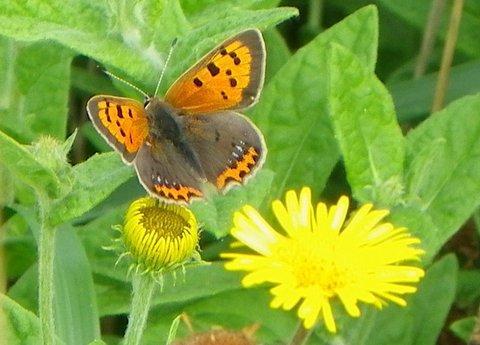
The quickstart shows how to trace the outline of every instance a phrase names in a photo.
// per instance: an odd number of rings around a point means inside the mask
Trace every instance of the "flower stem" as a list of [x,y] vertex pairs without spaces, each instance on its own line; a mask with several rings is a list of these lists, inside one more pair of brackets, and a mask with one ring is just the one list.
[[305,345],[310,336],[313,330],[313,328],[308,330],[304,327],[302,322],[300,321],[298,325],[295,333],[290,343],[290,345]]
[[43,345],[51,345],[55,344],[55,326],[53,306],[54,288],[54,279],[53,281],[54,265],[55,241],[56,228],[46,226],[46,221],[42,219],[43,224],[42,225],[39,238],[39,310],[39,314],[42,327],[43,341]]
[[156,281],[148,274],[134,273],[132,281],[133,293],[132,301],[128,325],[125,336],[124,345],[137,345],[141,344],[141,340],[146,323],[153,295],[156,285]]
[[451,13],[446,40],[443,51],[441,65],[436,86],[432,109],[432,113],[441,110],[444,104],[448,84],[449,76],[455,50],[462,14],[464,0],[454,0]]

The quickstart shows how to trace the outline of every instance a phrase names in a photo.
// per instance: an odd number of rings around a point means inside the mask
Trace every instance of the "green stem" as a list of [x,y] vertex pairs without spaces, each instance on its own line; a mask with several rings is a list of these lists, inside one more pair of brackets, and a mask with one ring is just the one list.
[[290,345],[305,345],[308,340],[313,330],[313,328],[308,330],[303,326],[303,322],[300,320],[297,327],[296,331],[290,343]]
[[42,219],[43,222],[39,236],[39,309],[39,314],[42,327],[43,339],[43,345],[51,345],[55,344],[55,328],[53,304],[54,288],[54,261],[56,228],[47,226],[45,219]]
[[141,340],[148,316],[148,313],[150,308],[151,302],[156,285],[156,281],[148,274],[134,273],[132,281],[133,292],[129,321],[124,340],[124,345],[137,345],[141,344]]

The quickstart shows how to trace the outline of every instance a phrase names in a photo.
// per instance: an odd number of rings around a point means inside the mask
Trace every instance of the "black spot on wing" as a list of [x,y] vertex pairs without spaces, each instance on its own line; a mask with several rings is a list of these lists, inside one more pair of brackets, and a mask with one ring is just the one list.
[[195,79],[194,77],[193,83],[196,85],[194,86],[200,87],[204,84],[203,83],[197,76]]
[[117,116],[120,118],[124,118],[121,106],[117,104],[116,106],[117,112]]
[[214,62],[210,62],[207,66],[207,68],[211,75],[213,77],[219,74],[220,70],[215,64]]

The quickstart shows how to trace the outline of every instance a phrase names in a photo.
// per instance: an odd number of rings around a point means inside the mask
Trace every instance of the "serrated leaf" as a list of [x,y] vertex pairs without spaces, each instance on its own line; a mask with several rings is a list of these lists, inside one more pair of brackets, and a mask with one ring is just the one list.
[[27,146],[22,145],[0,130],[0,160],[12,175],[36,190],[42,193],[45,193],[52,198],[56,197],[60,190],[60,183],[53,170],[45,166],[35,159],[37,158],[27,149]]
[[71,192],[61,199],[56,201],[53,205],[49,216],[50,220],[53,225],[62,223],[82,215],[103,200],[109,195],[119,186],[133,176],[132,168],[124,164],[116,152],[111,152],[107,153],[94,155],[86,161],[77,165],[73,168],[74,180]]
[[1,338],[2,344],[15,345],[37,345],[42,343],[42,338],[40,322],[37,316],[22,307],[10,298],[0,293],[0,323],[2,331]]
[[392,98],[384,86],[371,71],[364,67],[356,57],[345,48],[336,45],[331,47],[330,53],[329,76],[330,85],[328,98],[329,106],[329,113],[333,124],[335,136],[339,144],[347,173],[347,177],[351,188],[356,199],[362,202],[374,202],[379,205],[388,207],[399,203],[403,190],[403,170],[405,151],[405,145],[403,136],[397,122]]
[[300,49],[277,73],[264,90],[259,103],[254,109],[251,117],[258,125],[264,134],[269,151],[266,166],[277,173],[272,194],[272,198],[278,198],[286,188],[297,188],[303,185],[310,185],[318,192],[322,190],[326,181],[338,159],[338,149],[331,129],[326,107],[328,82],[326,78],[327,72],[327,48],[329,43],[336,42],[352,50],[372,70],[375,63],[376,53],[378,19],[375,7],[370,6],[356,12],[320,35],[306,46]]
[[70,83],[70,66],[73,53],[58,45],[42,42],[31,44],[20,43],[0,36],[0,54],[3,58],[0,62],[0,72],[3,82],[0,88],[0,115],[2,119],[0,128],[23,143],[28,143],[39,138],[40,135],[49,135],[61,140],[65,138],[68,111],[67,106]]
[[427,228],[417,230],[424,233],[433,240],[425,248],[429,257],[433,256],[440,248],[460,227],[467,220],[480,204],[480,119],[477,114],[480,106],[480,95],[465,97],[452,103],[443,110],[434,114],[415,129],[409,132],[407,139],[407,157],[406,162],[407,170],[407,189],[410,194],[409,198],[416,204],[421,212],[429,216],[438,231],[433,238],[428,234],[431,230]]
[[190,30],[189,21],[184,15],[178,0],[167,0],[163,1],[147,0],[132,2],[122,1],[100,2],[92,3],[86,0],[65,2],[58,0],[52,0],[45,6],[41,0],[36,0],[21,4],[6,2],[0,4],[0,19],[3,24],[0,28],[0,34],[20,40],[31,41],[51,39],[60,43],[128,75],[130,79],[152,90],[164,65],[166,54],[173,39],[180,38],[171,61],[178,61],[168,73],[167,77],[172,71],[177,76],[193,63],[198,58],[215,44],[229,31],[250,27],[266,28],[284,20],[298,12],[292,9],[251,10],[239,9],[220,17],[198,29]]
[[244,186],[238,187],[231,190],[225,195],[218,194],[213,196],[205,201],[193,203],[190,208],[197,218],[202,228],[214,234],[219,238],[228,234],[233,224],[233,213],[246,204],[248,204],[256,208],[260,207],[269,192],[275,174],[271,171],[267,169],[263,169],[250,181]]

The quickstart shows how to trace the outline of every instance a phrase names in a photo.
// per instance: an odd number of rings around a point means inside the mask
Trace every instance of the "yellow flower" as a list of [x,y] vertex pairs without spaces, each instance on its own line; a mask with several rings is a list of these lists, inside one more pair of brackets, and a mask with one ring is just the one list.
[[198,229],[196,219],[190,210],[182,206],[162,203],[157,198],[145,197],[137,200],[132,203],[126,213],[122,236],[127,252],[133,259],[138,268],[143,271],[152,272],[157,272],[183,264],[197,254],[196,249],[198,242]]
[[402,263],[406,261],[418,261],[423,251],[414,246],[421,241],[409,234],[405,228],[396,228],[391,224],[381,220],[390,213],[386,210],[372,210],[372,204],[364,205],[346,221],[349,204],[349,199],[343,195],[336,204],[329,208],[323,203],[318,203],[315,211],[311,201],[311,192],[309,188],[303,188],[298,199],[295,191],[287,191],[285,205],[279,200],[274,201],[272,205],[274,213],[285,233],[280,233],[270,226],[254,208],[248,205],[234,215],[234,228],[230,231],[234,237],[255,251],[255,254],[241,253],[225,253],[221,256],[232,260],[225,265],[228,270],[240,270],[250,272],[242,279],[242,284],[247,287],[266,282],[276,284],[271,290],[273,297],[271,307],[289,310],[299,303],[298,316],[302,319],[305,328],[312,328],[321,314],[329,332],[337,332],[331,306],[332,300],[338,298],[350,315],[357,318],[360,314],[358,302],[369,303],[381,308],[388,300],[405,307],[406,301],[400,296],[417,291],[413,285],[425,275],[422,269]]

